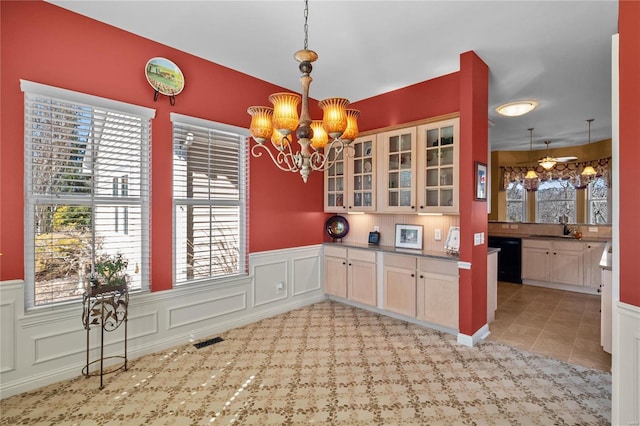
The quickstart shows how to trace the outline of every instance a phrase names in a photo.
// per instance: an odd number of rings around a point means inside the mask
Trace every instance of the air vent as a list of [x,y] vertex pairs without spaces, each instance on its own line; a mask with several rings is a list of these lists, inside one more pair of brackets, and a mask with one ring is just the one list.
[[212,345],[223,341],[223,339],[219,337],[215,337],[215,338],[210,339],[194,344],[194,346],[198,349]]

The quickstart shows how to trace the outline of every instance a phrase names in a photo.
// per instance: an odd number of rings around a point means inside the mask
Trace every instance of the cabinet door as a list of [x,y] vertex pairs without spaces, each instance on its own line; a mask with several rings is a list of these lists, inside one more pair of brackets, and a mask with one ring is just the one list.
[[550,275],[549,271],[550,267],[549,265],[550,261],[550,249],[526,247],[523,246],[522,251],[522,278],[540,281],[549,281]]
[[585,270],[584,285],[593,289],[596,290],[602,285],[602,277],[600,265],[599,265],[605,245],[605,243],[594,243],[590,242],[585,244],[585,262],[584,266]]
[[347,212],[347,188],[348,182],[346,177],[348,164],[346,158],[344,150],[337,154],[333,148],[327,154],[328,158],[327,160],[328,164],[333,164],[324,172],[325,182],[325,193],[324,212],[343,213]]
[[383,309],[412,317],[416,317],[416,274],[414,270],[410,270],[389,266],[383,267],[384,275],[384,280],[383,284],[384,292]]
[[380,210],[384,212],[416,212],[416,198],[415,183],[416,163],[415,159],[416,147],[416,127],[387,132],[378,135],[378,143],[381,148],[382,180],[382,188],[380,201],[382,204]]
[[562,250],[554,248],[552,256],[551,276],[550,278],[552,282],[557,283],[576,285],[582,286],[584,282],[583,277],[583,269],[584,255],[582,251],[576,251]]
[[325,275],[325,282],[324,280],[325,293],[339,297],[347,298],[347,262],[345,258],[334,257],[325,255],[325,269],[324,267]]
[[417,318],[423,320],[449,328],[458,330],[459,326],[459,282],[458,277],[454,277],[442,275],[427,273],[420,271],[418,279],[418,305]]
[[376,306],[377,302],[376,291],[377,291],[376,268],[376,264],[357,260],[348,260],[348,299],[357,302],[372,306]]
[[352,142],[352,147],[348,148],[347,155],[347,185],[348,199],[347,208],[349,212],[374,212],[376,209],[376,167],[375,136],[364,137],[359,138]]
[[417,160],[418,168],[417,174],[418,212],[459,213],[459,118],[419,126],[417,130],[418,146],[418,156]]

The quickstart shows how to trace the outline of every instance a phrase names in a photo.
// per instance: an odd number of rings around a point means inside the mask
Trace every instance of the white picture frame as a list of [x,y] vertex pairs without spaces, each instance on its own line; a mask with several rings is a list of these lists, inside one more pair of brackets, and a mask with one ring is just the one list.
[[395,241],[395,247],[421,250],[423,245],[423,225],[396,224]]

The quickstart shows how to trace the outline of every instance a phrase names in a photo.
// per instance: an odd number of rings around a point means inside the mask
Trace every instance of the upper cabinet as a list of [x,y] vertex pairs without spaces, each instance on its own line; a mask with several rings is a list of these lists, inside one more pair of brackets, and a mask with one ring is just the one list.
[[416,187],[415,183],[416,169],[416,127],[411,127],[382,133],[378,135],[379,152],[381,156],[382,172],[381,181],[382,187],[379,211],[389,213],[409,213],[416,212]]
[[459,213],[459,118],[419,126],[417,130],[418,144],[417,172],[418,204],[418,213]]
[[427,124],[392,130],[358,138],[345,150],[335,158],[335,152],[329,152],[329,161],[336,161],[325,173],[325,211],[335,213],[361,212],[396,213],[440,213],[459,214],[459,118],[453,118]]
[[336,158],[335,151],[329,151],[329,161],[337,160],[332,166],[325,171],[325,211],[338,213],[357,212],[376,212],[376,143],[376,136],[356,138],[349,147],[344,149]]

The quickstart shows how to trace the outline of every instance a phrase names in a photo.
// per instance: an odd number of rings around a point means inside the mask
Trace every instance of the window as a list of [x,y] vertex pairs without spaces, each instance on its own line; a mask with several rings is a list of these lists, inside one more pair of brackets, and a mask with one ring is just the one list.
[[506,190],[507,216],[507,221],[521,222],[525,222],[526,218],[525,212],[526,202],[526,190],[524,185],[519,182],[510,182]]
[[27,306],[31,307],[78,299],[95,268],[95,263],[105,257],[120,254],[129,262],[126,272],[130,279],[130,288],[139,289],[148,287],[149,239],[149,179],[151,118],[155,115],[153,110],[25,81],[21,81],[25,101],[25,279],[27,287]]
[[576,223],[576,211],[575,206],[576,190],[569,180],[561,180],[549,180],[540,182],[536,196],[536,222],[541,223],[559,223],[559,217],[566,214],[570,223]]
[[248,135],[246,130],[171,113],[173,125],[173,191],[174,265],[175,283],[179,284],[247,273],[246,250],[246,142]]
[[606,180],[602,177],[597,177],[587,186],[587,196],[589,220],[588,221],[589,224],[608,224],[608,190]]

